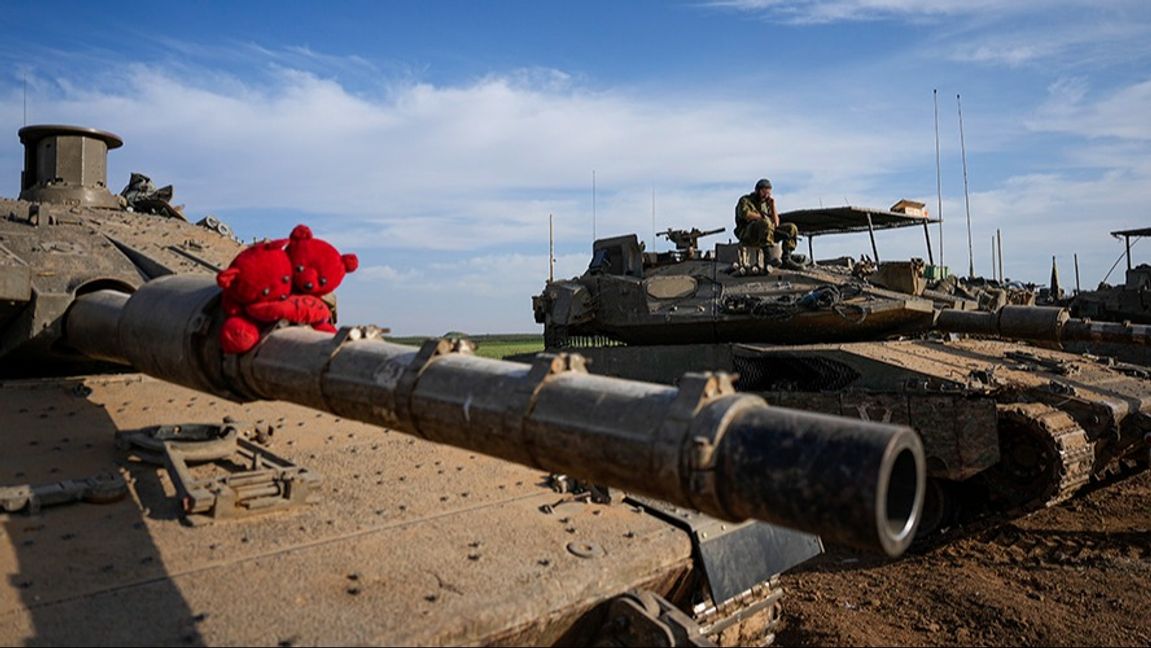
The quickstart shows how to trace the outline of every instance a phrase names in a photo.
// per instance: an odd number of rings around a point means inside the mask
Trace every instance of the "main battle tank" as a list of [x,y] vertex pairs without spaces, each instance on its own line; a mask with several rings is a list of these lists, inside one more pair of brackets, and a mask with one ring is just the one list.
[[[825,413],[911,425],[921,435],[928,457],[928,500],[921,531],[925,534],[962,519],[992,511],[1020,511],[1064,501],[1092,478],[1103,478],[1133,461],[1145,466],[1151,422],[1151,379],[1146,369],[1091,355],[1077,355],[1008,340],[1024,340],[1049,348],[1070,340],[1145,346],[1151,338],[1149,326],[1073,319],[1065,309],[1011,305],[1002,290],[993,299],[979,300],[927,288],[922,261],[858,264],[844,258],[802,269],[771,268],[750,274],[737,244],[721,244],[702,254],[695,246],[700,230],[669,230],[677,250],[663,253],[646,253],[633,235],[595,241],[590,269],[578,278],[550,283],[532,302],[550,349],[577,348],[595,373],[670,384],[686,371],[718,370],[736,373],[738,390],[764,395],[771,403]],[[848,217],[859,208],[840,208],[829,212]]]
[[220,222],[191,225],[162,189],[125,190],[122,201],[106,190],[104,153],[122,142],[111,133],[68,126],[34,126],[20,130],[27,161],[19,200],[0,200],[0,340],[0,442],[0,562],[7,578],[0,592],[0,642],[58,644],[469,644],[582,643],[662,645],[765,640],[778,621],[780,593],[774,576],[822,551],[818,536],[895,555],[905,550],[919,521],[924,479],[922,447],[911,429],[767,407],[759,397],[735,393],[727,376],[707,373],[684,375],[676,388],[589,375],[579,355],[543,355],[530,366],[475,357],[466,341],[432,340],[419,349],[390,343],[375,326],[344,328],[335,336],[300,327],[278,327],[244,356],[221,354],[217,337],[222,318],[214,275],[241,248]]

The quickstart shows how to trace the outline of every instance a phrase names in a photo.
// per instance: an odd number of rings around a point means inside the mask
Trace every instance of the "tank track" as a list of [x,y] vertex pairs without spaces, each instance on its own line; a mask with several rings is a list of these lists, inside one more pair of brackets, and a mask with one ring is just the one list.
[[1040,403],[1016,403],[998,406],[1001,459],[991,479],[994,496],[1009,503],[1012,508],[1032,509],[1052,506],[1068,499],[1091,480],[1094,461],[1093,445],[1086,433],[1069,414],[1052,406]]
[[[982,478],[970,484],[955,484],[940,480],[936,483],[938,500],[945,508],[935,519],[925,518],[916,540],[915,551],[922,554],[961,538],[992,534],[1019,514],[1055,505],[1094,489],[1105,487],[1147,469],[1147,461],[1137,457],[1124,457],[1096,468],[1093,443],[1069,414],[1054,407],[1037,403],[1012,403],[998,406],[1000,423],[1001,462],[983,473]],[[1013,461],[1019,453],[1046,461],[1025,462]],[[930,526],[925,533],[924,522]]]

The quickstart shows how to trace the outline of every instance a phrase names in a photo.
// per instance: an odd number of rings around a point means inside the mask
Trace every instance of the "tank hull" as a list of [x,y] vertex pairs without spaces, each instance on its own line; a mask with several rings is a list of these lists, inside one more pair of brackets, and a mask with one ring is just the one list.
[[[1085,484],[1135,466],[1146,466],[1148,437],[1151,432],[1151,381],[1145,369],[1113,365],[1109,360],[996,340],[965,339],[948,341],[924,340],[783,346],[756,344],[720,344],[582,348],[593,372],[655,382],[672,382],[679,371],[711,369],[735,372],[737,389],[761,395],[772,405],[911,426],[923,440],[929,479],[929,501],[932,489],[964,485],[968,508],[982,512],[989,501],[994,507],[1021,510],[1050,505],[1071,497]],[[1047,454],[1051,465],[1019,467],[1020,455]]]
[[[280,402],[237,404],[137,374],[117,376],[9,381],[0,385],[0,422],[7,446],[21,451],[0,453],[0,483],[40,483],[122,469],[129,478],[130,496],[115,503],[48,507],[36,515],[0,513],[0,565],[6,577],[0,591],[0,644],[133,645],[350,645],[551,644],[569,632],[576,639],[595,628],[585,617],[600,601],[640,586],[676,600],[675,586],[696,576],[690,534],[631,507],[569,500],[545,485],[547,473]],[[183,524],[169,473],[155,466],[126,461],[114,444],[115,432],[163,423],[218,422],[223,415],[275,425],[274,449],[323,476],[322,501],[293,512],[197,526]],[[583,557],[568,549],[577,542],[603,550]]]

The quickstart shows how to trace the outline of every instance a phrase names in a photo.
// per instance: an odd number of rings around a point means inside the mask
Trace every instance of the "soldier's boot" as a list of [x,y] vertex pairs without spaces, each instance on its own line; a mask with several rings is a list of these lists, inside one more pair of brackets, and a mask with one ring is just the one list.
[[783,256],[781,264],[784,269],[791,270],[802,270],[806,268],[806,265],[799,263],[792,258],[790,254]]

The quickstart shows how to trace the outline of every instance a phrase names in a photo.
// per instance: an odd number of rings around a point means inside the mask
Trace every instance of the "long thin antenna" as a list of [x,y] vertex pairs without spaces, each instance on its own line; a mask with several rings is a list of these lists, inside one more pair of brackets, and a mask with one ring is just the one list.
[[28,121],[27,116],[27,72],[25,71],[23,75],[23,125],[27,126]]
[[940,267],[946,267],[945,261],[943,220],[941,190],[940,142],[939,137],[939,126],[938,111],[937,90],[933,89],[935,143],[936,153],[937,187],[937,214],[939,221],[939,229]]
[[652,188],[651,208],[652,228],[651,251],[655,252],[656,238],[656,214],[655,191],[654,185]]
[[1081,292],[1080,281],[1080,276],[1078,258],[1077,252],[1074,256],[1074,263],[1075,271],[1076,285],[1075,294],[1079,294]]
[[996,240],[993,235],[991,238],[991,249],[992,279],[998,282],[999,278],[996,269]]
[[549,263],[548,278],[548,284],[552,283],[554,280],[554,263],[555,259],[554,254],[554,233],[553,214],[549,214],[549,246],[548,259]]
[[966,215],[967,221],[967,229],[969,248],[969,278],[974,278],[974,268],[971,223],[970,207],[968,187],[968,178],[963,125],[960,95],[957,93],[957,102],[960,130],[964,185]]
[[996,238],[998,246],[998,261],[999,279],[1001,282],[1005,281],[1004,266],[1002,243],[1001,230],[997,227],[996,234]]
[[593,243],[596,239],[596,173],[594,169],[592,171],[592,199],[593,217],[592,219]]

